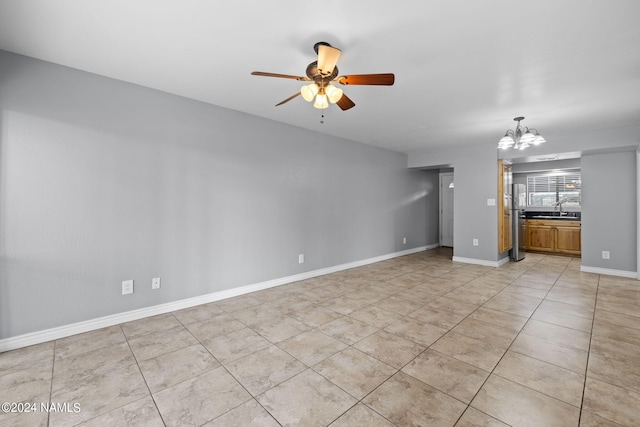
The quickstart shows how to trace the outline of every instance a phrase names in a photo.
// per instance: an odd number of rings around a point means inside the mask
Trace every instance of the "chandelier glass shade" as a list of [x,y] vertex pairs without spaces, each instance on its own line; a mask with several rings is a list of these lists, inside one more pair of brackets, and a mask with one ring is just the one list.
[[301,96],[308,102],[312,102],[315,98],[314,107],[320,109],[328,108],[329,102],[334,104],[339,101],[343,94],[343,90],[329,84],[325,86],[320,86],[313,82],[312,84],[306,85],[301,88]]
[[498,143],[498,148],[503,149],[508,149],[510,148],[522,150],[532,145],[538,145],[547,141],[540,135],[536,129],[521,126],[520,121],[524,120],[524,117],[517,117],[513,119],[518,123],[515,130],[507,130],[505,134]]

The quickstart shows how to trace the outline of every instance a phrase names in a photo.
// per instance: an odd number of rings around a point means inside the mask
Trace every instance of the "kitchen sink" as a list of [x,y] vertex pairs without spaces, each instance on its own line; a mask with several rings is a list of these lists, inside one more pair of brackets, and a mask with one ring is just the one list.
[[533,219],[554,220],[565,220],[578,221],[581,219],[576,217],[570,216],[562,216],[542,215],[534,215],[536,216],[532,216],[528,219]]

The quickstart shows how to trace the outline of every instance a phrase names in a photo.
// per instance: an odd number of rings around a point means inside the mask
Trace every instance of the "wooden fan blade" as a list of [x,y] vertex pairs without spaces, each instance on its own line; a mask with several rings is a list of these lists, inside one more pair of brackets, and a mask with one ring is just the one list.
[[336,79],[337,82],[344,85],[394,85],[395,77],[393,73],[385,73],[383,74],[371,74],[351,75],[341,76]]
[[298,92],[288,98],[282,101],[275,105],[275,106],[279,106],[286,103],[291,100],[300,95],[301,93],[302,92]]
[[345,94],[342,95],[342,96],[336,103],[343,111],[351,108],[355,106],[355,103]]
[[256,71],[255,71],[251,73],[251,75],[262,76],[272,77],[293,79],[301,81],[309,81],[311,80],[307,77],[298,76],[282,74],[264,72]]

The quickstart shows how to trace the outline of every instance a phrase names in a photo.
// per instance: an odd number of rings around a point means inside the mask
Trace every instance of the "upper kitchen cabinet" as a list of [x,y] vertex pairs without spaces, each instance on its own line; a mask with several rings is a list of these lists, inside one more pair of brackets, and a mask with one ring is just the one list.
[[512,164],[504,160],[498,160],[498,194],[500,201],[498,204],[498,252],[502,253],[512,249],[511,221],[512,183]]

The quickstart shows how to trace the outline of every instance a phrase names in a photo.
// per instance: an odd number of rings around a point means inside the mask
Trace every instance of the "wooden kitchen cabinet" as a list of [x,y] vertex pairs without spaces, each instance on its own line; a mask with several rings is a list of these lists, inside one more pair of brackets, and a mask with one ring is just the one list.
[[550,252],[554,251],[553,244],[553,230],[551,225],[531,224],[531,221],[527,221],[527,226],[526,230],[527,236],[527,250],[535,251]]
[[581,254],[581,230],[580,226],[570,226],[558,225],[556,228],[556,251],[560,253],[579,255]]
[[512,199],[511,191],[512,177],[512,165],[504,160],[498,160],[498,194],[499,198],[498,211],[498,252],[502,253],[512,249],[511,201]]
[[527,250],[539,252],[543,252],[574,255],[581,255],[581,225],[580,221],[550,220],[527,220]]

